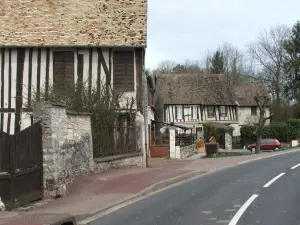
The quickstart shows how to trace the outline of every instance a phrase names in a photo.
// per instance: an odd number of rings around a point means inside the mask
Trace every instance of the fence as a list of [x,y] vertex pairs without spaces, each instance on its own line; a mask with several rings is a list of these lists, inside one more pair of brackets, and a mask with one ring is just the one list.
[[0,132],[0,195],[8,210],[16,206],[26,205],[32,201],[38,200],[43,197],[43,165],[42,142],[42,133],[40,124],[36,123],[31,126],[14,135],[10,135],[1,131]]
[[188,146],[194,144],[194,143],[196,136],[195,134],[177,134],[176,137],[176,146],[182,146],[180,147]]
[[93,150],[94,158],[99,158],[120,155],[124,155],[130,153],[137,153],[138,151],[136,139],[137,139],[136,130],[136,126],[103,126],[105,127],[98,128],[97,131],[93,131]]

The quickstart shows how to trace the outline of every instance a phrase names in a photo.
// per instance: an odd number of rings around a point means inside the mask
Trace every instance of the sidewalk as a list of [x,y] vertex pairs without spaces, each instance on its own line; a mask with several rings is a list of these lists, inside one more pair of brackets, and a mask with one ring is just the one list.
[[[1,219],[1,212],[0,215],[0,225],[10,225],[15,224],[22,225],[19,221],[25,222],[28,217],[51,214],[53,218],[61,216],[72,215],[79,221],[96,214],[127,199],[155,191],[172,184],[209,172],[219,170],[225,167],[231,166],[243,163],[250,160],[255,160],[279,154],[285,154],[289,152],[293,152],[296,150],[290,150],[277,153],[263,153],[259,155],[250,155],[235,157],[209,159],[181,160],[149,159],[149,168],[137,168],[137,167],[117,169],[113,169],[106,172],[84,176],[76,180],[68,189],[68,195],[62,198],[34,208],[28,212],[20,212],[19,216],[6,219]],[[44,223],[33,223],[34,219],[29,223],[24,223],[24,225],[42,224]],[[52,222],[47,222],[50,224],[57,224]],[[154,185],[160,182],[162,182],[158,185]],[[6,223],[9,221],[15,223]],[[13,221],[17,219],[19,222]]]

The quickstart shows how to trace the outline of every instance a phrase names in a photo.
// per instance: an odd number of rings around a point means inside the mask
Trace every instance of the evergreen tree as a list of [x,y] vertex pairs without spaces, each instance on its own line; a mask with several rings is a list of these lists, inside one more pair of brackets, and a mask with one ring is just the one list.
[[223,52],[222,52],[218,50],[218,51],[215,52],[211,60],[210,72],[216,74],[220,74],[225,72],[224,65],[224,59]]
[[285,90],[286,95],[292,99],[296,99],[299,104],[300,100],[300,21],[299,21],[293,26],[292,33],[292,34],[289,40],[287,40],[284,44],[284,48],[286,52],[286,59],[284,64],[284,68],[286,73],[288,76],[288,80],[286,85]]

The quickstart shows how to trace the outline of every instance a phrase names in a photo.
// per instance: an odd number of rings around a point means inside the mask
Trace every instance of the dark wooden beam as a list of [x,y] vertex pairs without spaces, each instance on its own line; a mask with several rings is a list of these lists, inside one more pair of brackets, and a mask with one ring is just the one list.
[[0,108],[0,113],[14,113],[15,112],[15,108]]
[[24,67],[25,53],[25,49],[23,48],[17,48],[17,62],[16,81],[16,106],[15,125],[15,133],[20,132],[21,111],[22,106],[22,102],[23,98],[22,99],[23,81],[23,73]]
[[[103,57],[103,61],[104,60],[101,49],[99,48],[97,49],[98,55],[97,71],[97,97],[101,96],[100,95],[101,87],[101,67],[102,59]],[[102,55],[102,58],[101,57]]]
[[109,70],[104,58],[103,53],[101,49],[102,48],[97,48],[98,54],[98,63],[100,60],[100,63],[103,67],[104,71],[106,75],[106,78],[109,74]]
[[89,98],[91,98],[92,86],[92,67],[93,63],[92,65],[93,59],[93,48],[90,48],[89,51],[89,70],[88,85],[88,92]]
[[46,79],[45,83],[46,81],[45,88],[45,99],[48,100],[49,94],[49,76],[50,60],[50,50],[51,49],[47,48],[46,53]]
[[[5,50],[3,47],[1,50],[1,94],[0,92],[1,96],[1,108],[4,108],[4,73],[5,57]],[[4,118],[4,114],[2,112],[1,115],[1,119],[0,123],[1,121],[0,127],[1,131],[3,131],[4,125],[4,121],[3,123]]]
[[32,91],[32,58],[33,50],[31,47],[29,50],[29,57],[28,61],[29,65],[28,70],[28,102],[27,107],[31,107],[31,103]]
[[38,99],[36,99],[39,103],[40,99],[40,90],[41,92],[40,88],[41,84],[40,82],[41,74],[41,48],[38,48],[37,63],[37,89],[36,98]]
[[[12,49],[9,49],[9,64],[8,81],[8,91],[9,89],[8,98],[8,108],[11,108],[12,106],[11,102],[12,100],[11,92],[12,88]],[[10,134],[11,118],[11,114],[8,114],[7,129],[7,133]]]

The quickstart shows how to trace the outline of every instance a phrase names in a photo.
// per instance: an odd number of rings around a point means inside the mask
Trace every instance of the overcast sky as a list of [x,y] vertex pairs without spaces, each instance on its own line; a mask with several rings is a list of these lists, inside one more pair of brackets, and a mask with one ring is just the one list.
[[197,0],[148,0],[148,37],[146,59],[146,68],[155,68],[158,63],[163,60],[174,60],[178,62],[183,62],[187,59],[194,60],[201,60],[207,51],[216,49],[221,44],[225,41],[233,44],[242,49],[250,42],[255,40],[261,30],[277,24],[286,24],[291,26],[298,20],[300,20],[300,0]]

